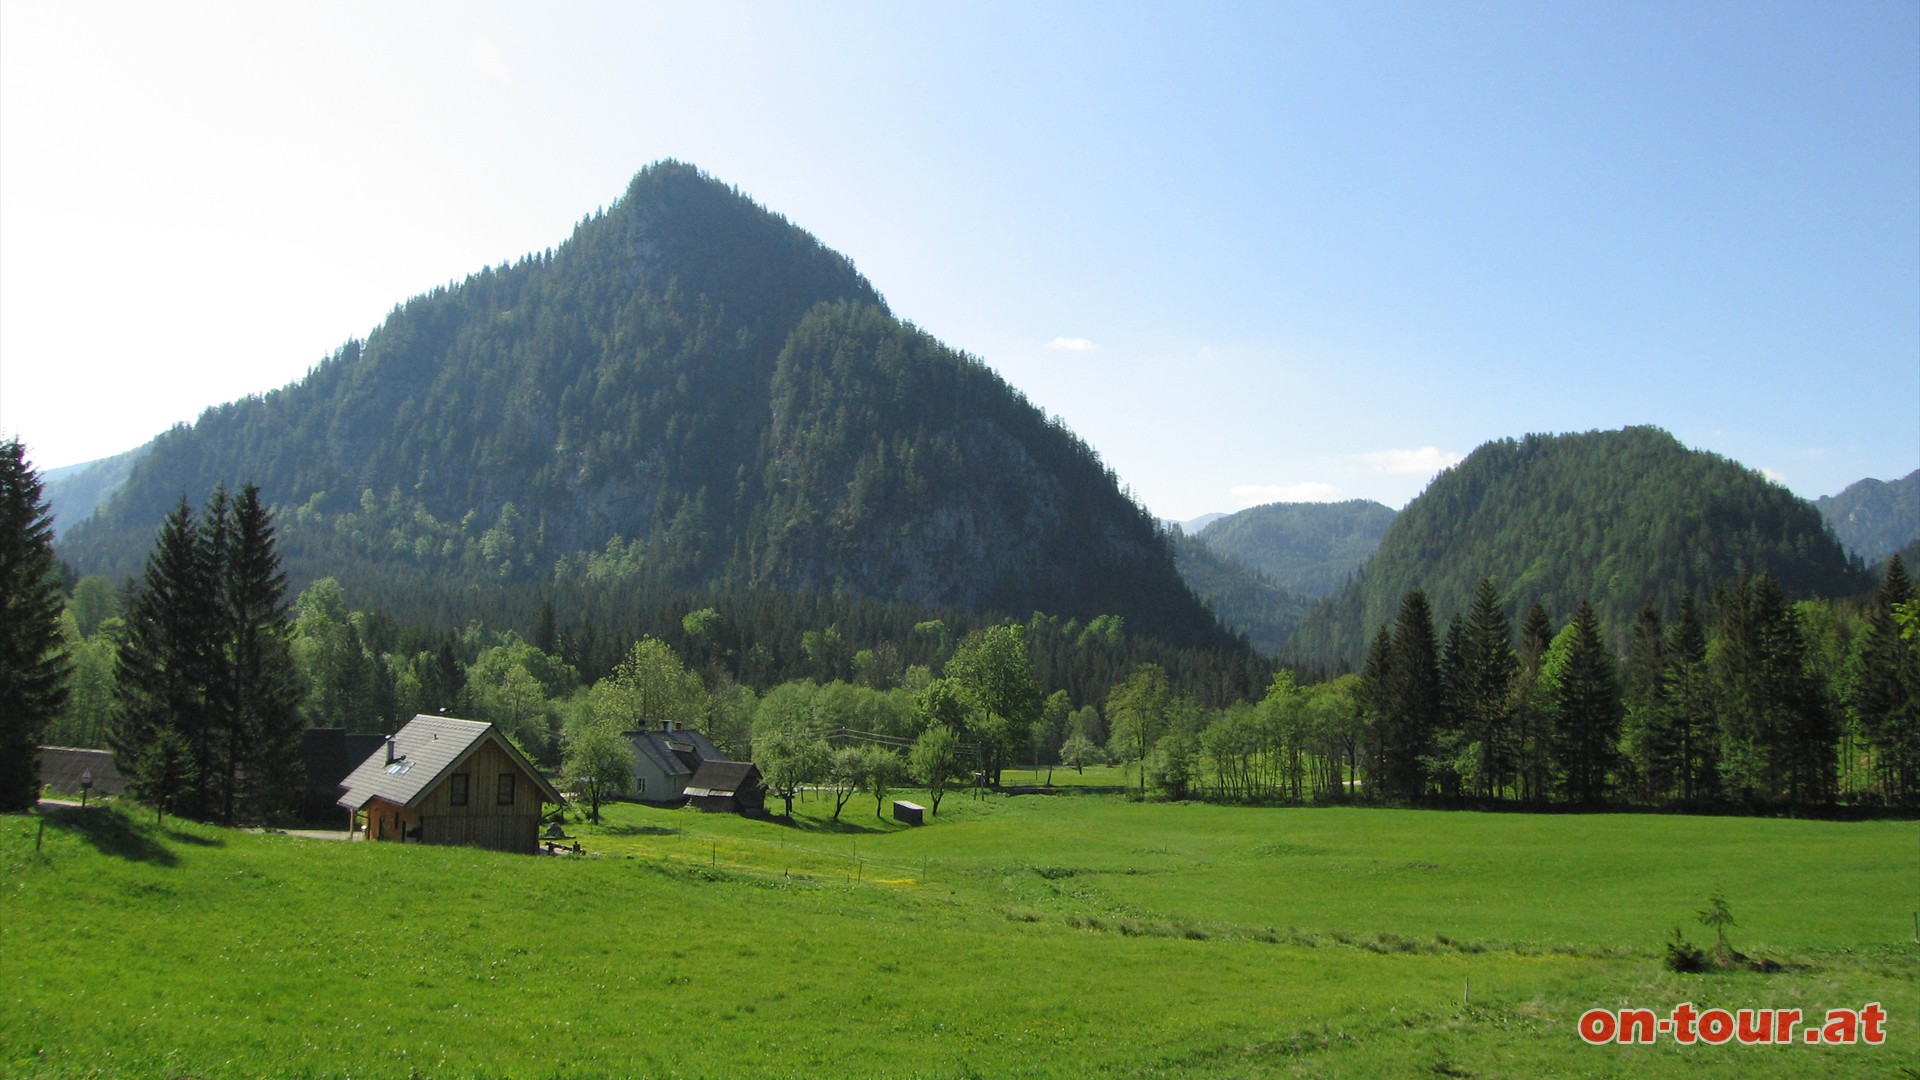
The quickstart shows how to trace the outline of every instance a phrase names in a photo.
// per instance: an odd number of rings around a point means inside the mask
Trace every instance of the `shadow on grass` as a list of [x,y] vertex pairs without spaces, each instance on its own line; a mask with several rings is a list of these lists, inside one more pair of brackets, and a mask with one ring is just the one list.
[[602,835],[613,836],[660,836],[679,835],[684,831],[680,828],[649,825],[632,826],[628,825],[604,825],[599,827]]
[[799,817],[789,818],[779,813],[771,813],[764,819],[772,823],[788,827],[800,832],[832,834],[866,834],[889,833],[908,828],[906,825],[886,822],[867,823],[854,819],[840,820],[805,818]]
[[171,866],[177,863],[177,856],[152,836],[153,829],[136,823],[126,814],[118,810],[105,808],[43,807],[41,811],[48,823],[79,836],[103,854],[132,861]]
[[224,847],[226,843],[225,839],[215,836],[202,836],[169,828],[165,830],[168,839],[175,842],[200,847]]

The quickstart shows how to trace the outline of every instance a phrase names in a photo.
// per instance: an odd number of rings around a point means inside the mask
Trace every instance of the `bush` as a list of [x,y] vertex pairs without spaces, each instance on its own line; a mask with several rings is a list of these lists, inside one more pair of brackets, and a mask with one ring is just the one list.
[[1686,940],[1679,927],[1675,925],[1671,932],[1671,939],[1666,943],[1664,964],[1669,970],[1679,973],[1703,973],[1709,966],[1705,951]]

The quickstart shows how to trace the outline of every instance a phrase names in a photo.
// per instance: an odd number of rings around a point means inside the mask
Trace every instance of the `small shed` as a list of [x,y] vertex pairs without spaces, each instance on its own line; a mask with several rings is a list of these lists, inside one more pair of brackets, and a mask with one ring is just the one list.
[[345,791],[336,804],[357,814],[365,812],[368,840],[469,845],[532,855],[537,851],[539,827],[545,803],[564,803],[562,796],[492,723],[417,714],[339,784]]
[[704,811],[742,813],[763,811],[765,798],[760,772],[752,762],[704,761],[685,788],[688,804]]
[[924,824],[925,808],[919,804],[903,800],[895,800],[893,804],[893,815],[896,820],[913,826],[920,826]]

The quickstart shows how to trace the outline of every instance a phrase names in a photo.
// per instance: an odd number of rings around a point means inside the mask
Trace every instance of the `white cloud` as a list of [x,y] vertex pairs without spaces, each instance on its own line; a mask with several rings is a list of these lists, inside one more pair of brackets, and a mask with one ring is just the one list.
[[1786,486],[1786,476],[1783,472],[1770,468],[1762,467],[1758,470],[1766,479],[1777,485]]
[[1238,501],[1242,508],[1276,502],[1338,502],[1342,497],[1342,489],[1332,484],[1321,482],[1306,481],[1286,484],[1258,485],[1237,485],[1231,488],[1231,495]]
[[1431,475],[1461,462],[1465,458],[1457,452],[1445,451],[1430,446],[1418,449],[1397,449],[1380,451],[1361,455],[1362,459],[1371,465],[1376,471],[1399,475]]
[[1057,337],[1046,343],[1044,347],[1050,350],[1077,352],[1091,352],[1096,351],[1100,348],[1094,341],[1083,338]]
[[466,58],[468,66],[483,75],[498,82],[509,83],[513,82],[512,75],[500,50],[493,42],[485,38],[475,40],[468,48]]

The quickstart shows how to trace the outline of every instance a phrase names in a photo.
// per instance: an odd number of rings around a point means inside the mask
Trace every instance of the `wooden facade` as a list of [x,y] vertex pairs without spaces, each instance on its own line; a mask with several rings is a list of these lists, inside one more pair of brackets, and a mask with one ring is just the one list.
[[538,852],[538,834],[545,803],[560,801],[558,793],[489,724],[418,716],[383,751],[372,756],[341,785],[349,790],[339,804],[365,814],[367,839],[407,843],[467,845],[526,854]]

